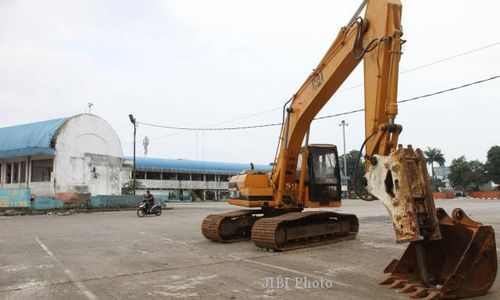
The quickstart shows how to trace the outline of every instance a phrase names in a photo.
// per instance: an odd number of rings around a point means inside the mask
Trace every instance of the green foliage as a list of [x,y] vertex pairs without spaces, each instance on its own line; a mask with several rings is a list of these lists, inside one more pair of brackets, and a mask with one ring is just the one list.
[[122,194],[125,195],[132,195],[134,194],[134,190],[143,189],[144,187],[144,185],[138,180],[131,179],[122,186]]
[[433,177],[429,179],[432,187],[432,189],[434,192],[438,192],[440,188],[446,187],[445,186],[445,184],[441,179]]
[[491,147],[487,154],[487,160],[485,166],[489,179],[493,181],[494,183],[499,184],[500,184],[500,146],[494,146],[492,147]]
[[450,169],[450,173],[448,177],[452,186],[459,189],[463,189],[469,191],[478,191],[481,185],[486,183],[489,181],[484,164],[477,160],[467,161],[464,156],[462,156],[453,160]]
[[[358,191],[364,191],[363,181],[363,177],[365,173],[364,166],[363,162],[362,162],[361,158],[358,159],[359,151],[355,150],[346,153],[347,176],[351,177],[349,178],[348,184],[349,192],[354,190],[353,182],[355,183],[355,189]],[[340,168],[343,173],[344,167],[344,154],[338,158],[339,160]],[[356,162],[357,159],[358,163],[355,182],[354,180],[353,173]]]
[[433,179],[435,177],[433,165],[435,161],[439,166],[443,166],[445,162],[445,158],[440,149],[427,147],[429,149],[425,151],[424,152],[424,153],[426,157],[426,162],[431,165],[431,170]]
[[485,184],[489,182],[489,180],[484,164],[477,160],[474,160],[469,162],[470,167],[471,169],[472,177],[470,181],[471,187],[474,191],[479,191],[481,185]]
[[451,185],[456,188],[460,189],[464,189],[467,184],[468,177],[470,177],[470,170],[468,164],[464,156],[460,156],[459,158],[453,159],[450,168],[450,172],[448,176]]

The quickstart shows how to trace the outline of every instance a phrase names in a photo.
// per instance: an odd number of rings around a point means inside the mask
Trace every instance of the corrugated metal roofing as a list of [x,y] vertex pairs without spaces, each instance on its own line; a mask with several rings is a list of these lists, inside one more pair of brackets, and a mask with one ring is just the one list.
[[[170,172],[201,173],[223,174],[232,175],[237,174],[243,171],[250,169],[250,164],[232,163],[201,161],[178,159],[147,158],[144,157],[136,157],[136,166],[137,170],[154,170]],[[271,170],[271,166],[265,165],[254,165],[254,171],[267,172]],[[124,157],[125,160],[132,161],[134,157]]]
[[68,119],[64,118],[60,119],[56,119],[7,127],[0,128],[0,158],[19,157],[40,154],[54,155],[54,149],[50,147],[50,142],[55,133],[63,124]]

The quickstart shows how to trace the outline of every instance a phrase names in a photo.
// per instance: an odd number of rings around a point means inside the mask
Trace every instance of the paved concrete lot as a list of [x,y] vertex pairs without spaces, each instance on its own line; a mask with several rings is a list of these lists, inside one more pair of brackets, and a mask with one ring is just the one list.
[[[112,212],[59,216],[53,215],[0,217],[0,299],[174,299],[404,299],[409,298],[376,283],[383,278],[382,269],[394,258],[399,258],[406,246],[395,244],[392,229],[382,204],[377,202],[344,201],[344,206],[338,211],[358,214],[361,224],[360,232],[356,240],[284,253],[267,252],[256,248],[251,241],[228,244],[219,244],[207,241],[201,236],[200,225],[205,215],[227,211],[235,208],[223,203],[182,203],[169,205],[175,209],[164,211],[163,216],[138,218],[133,211]],[[498,236],[500,232],[500,200],[443,200],[436,203],[450,212],[453,207],[462,207],[472,218],[494,226]],[[270,278],[289,279],[288,288],[278,288],[266,287]],[[500,299],[500,280],[497,280],[489,294],[479,299]],[[304,288],[307,283],[323,282],[323,287]]]

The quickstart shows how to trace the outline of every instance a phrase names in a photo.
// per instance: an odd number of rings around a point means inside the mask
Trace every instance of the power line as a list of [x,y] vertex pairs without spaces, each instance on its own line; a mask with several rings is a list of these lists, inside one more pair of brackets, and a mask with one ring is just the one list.
[[[400,72],[400,75],[408,73],[429,67],[438,64],[449,61],[454,59],[481,51],[490,48],[500,45],[500,41],[488,44],[469,50],[450,56],[446,57],[421,65],[409,68]],[[211,124],[206,127],[208,127],[241,120],[253,117],[259,115],[282,109],[281,107],[274,108],[259,112],[224,121],[219,122]],[[208,130],[209,129],[193,128],[189,129],[183,128],[178,128],[182,132],[154,137],[151,139],[158,139],[166,137],[170,137],[183,134],[187,131]],[[337,93],[346,91],[364,86],[363,82],[355,85],[341,89]],[[237,127],[222,127],[226,130],[249,129],[251,128],[243,128],[248,126],[244,126],[241,128]],[[254,128],[274,126],[278,126],[274,124],[264,124],[270,126],[259,126]],[[347,114],[363,111],[364,110],[356,110]],[[156,127],[160,127],[153,124],[149,124],[149,126]],[[316,120],[327,118],[325,117],[320,117]],[[211,130],[219,130],[219,128],[210,129]],[[166,128],[169,129],[177,129],[175,128]]]
[[[143,122],[137,122],[139,123],[148,126],[161,128],[174,130],[193,131],[217,131],[240,130],[262,128],[264,127],[281,126],[282,122],[276,123],[272,123],[256,125],[252,125],[232,127],[207,128],[185,127],[181,127],[161,125]],[[418,100],[461,89],[486,82],[496,79],[500,78],[500,74],[489,78],[488,78],[472,82],[462,85],[435,92],[414,97],[398,101],[398,103],[404,103]],[[330,115],[318,117],[313,120],[320,120],[325,119],[352,114],[364,111],[365,109],[364,108]]]
[[217,127],[219,128],[211,127],[213,128],[207,127],[198,127],[200,128],[192,127],[182,127],[168,126],[149,123],[141,122],[137,122],[146,126],[156,127],[166,129],[176,130],[191,131],[215,131],[236,130],[251,129],[258,128],[276,126],[281,125],[281,121],[280,123],[273,123],[258,125],[239,126],[237,127]]
[[[476,48],[459,53],[455,55],[439,59],[432,62],[417,66],[401,71],[400,74],[404,74],[425,68],[434,65],[448,61],[452,60],[459,57],[464,56],[480,51],[496,46],[500,45],[500,41],[492,43]],[[206,128],[213,126],[231,122],[245,119],[250,118],[254,116],[260,115],[281,109],[281,107],[277,107],[271,109],[242,116],[237,118],[210,124]],[[167,137],[171,137],[184,134],[188,131],[198,131],[203,129],[199,128],[193,128],[189,129],[183,128],[178,129],[182,131],[173,134],[163,135],[151,138],[153,140]],[[363,82],[352,86],[341,89],[336,93],[342,92],[364,86]],[[224,130],[248,129],[250,128],[239,128],[231,129],[234,127],[228,127]],[[161,127],[153,124],[148,124],[149,126],[156,127]],[[265,124],[271,126],[278,126],[273,124]],[[354,112],[359,112],[359,110],[355,110]],[[325,117],[321,117],[316,119],[321,119]],[[166,128],[169,129],[177,129],[175,128]],[[220,128],[215,128],[213,129],[217,130]],[[259,126],[262,127],[269,127],[267,126]],[[202,130],[208,130],[207,128]]]
[[401,72],[401,74],[402,74],[410,72],[424,68],[437,64],[445,62],[459,57],[474,53],[483,50],[496,46],[500,45],[500,41],[498,41],[493,43],[489,44],[473,49],[464,52],[451,56],[447,57],[422,65],[407,69]]
[[[402,70],[399,75],[403,74],[408,73],[422,69],[428,67],[445,62],[452,60],[456,58],[468,55],[477,52],[493,47],[500,45],[500,41],[499,41],[492,43],[476,48],[459,53],[458,54],[446,57],[421,65],[409,68],[410,69]],[[343,92],[349,90],[364,86],[363,82],[355,85],[339,90],[339,92]]]
[[130,122],[127,123],[127,124],[115,130],[117,132],[118,132],[130,126]]
[[[282,108],[280,107],[276,108],[275,108],[264,111],[258,112],[252,114],[241,116],[240,117],[227,120],[214,123],[207,125],[207,127],[223,124],[235,121],[237,121],[250,118],[255,116],[265,114]],[[176,133],[158,136],[152,138],[149,140],[154,140],[163,138],[167,137],[171,137],[179,135],[186,134],[187,130],[180,130],[182,131]]]
[[452,91],[457,90],[474,85],[490,81],[496,79],[500,78],[500,74],[492,77],[480,80],[462,85],[460,86],[454,87],[436,92],[419,96],[399,101],[397,103],[401,103],[413,101],[423,98],[425,98],[441,94]]

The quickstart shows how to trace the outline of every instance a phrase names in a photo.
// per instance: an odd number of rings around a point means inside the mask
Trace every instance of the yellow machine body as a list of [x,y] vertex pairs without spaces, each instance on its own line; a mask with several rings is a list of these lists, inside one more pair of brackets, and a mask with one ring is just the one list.
[[281,209],[333,207],[337,207],[341,206],[341,184],[337,150],[335,145],[321,144],[316,144],[303,147],[298,157],[299,163],[299,167],[296,173],[296,178],[293,182],[287,183],[285,189],[286,191],[284,200],[279,204],[274,200],[275,190],[273,186],[272,177],[271,173],[261,173],[249,171],[244,174],[237,175],[232,177],[229,182],[229,203],[235,205],[247,207],[256,207]]

